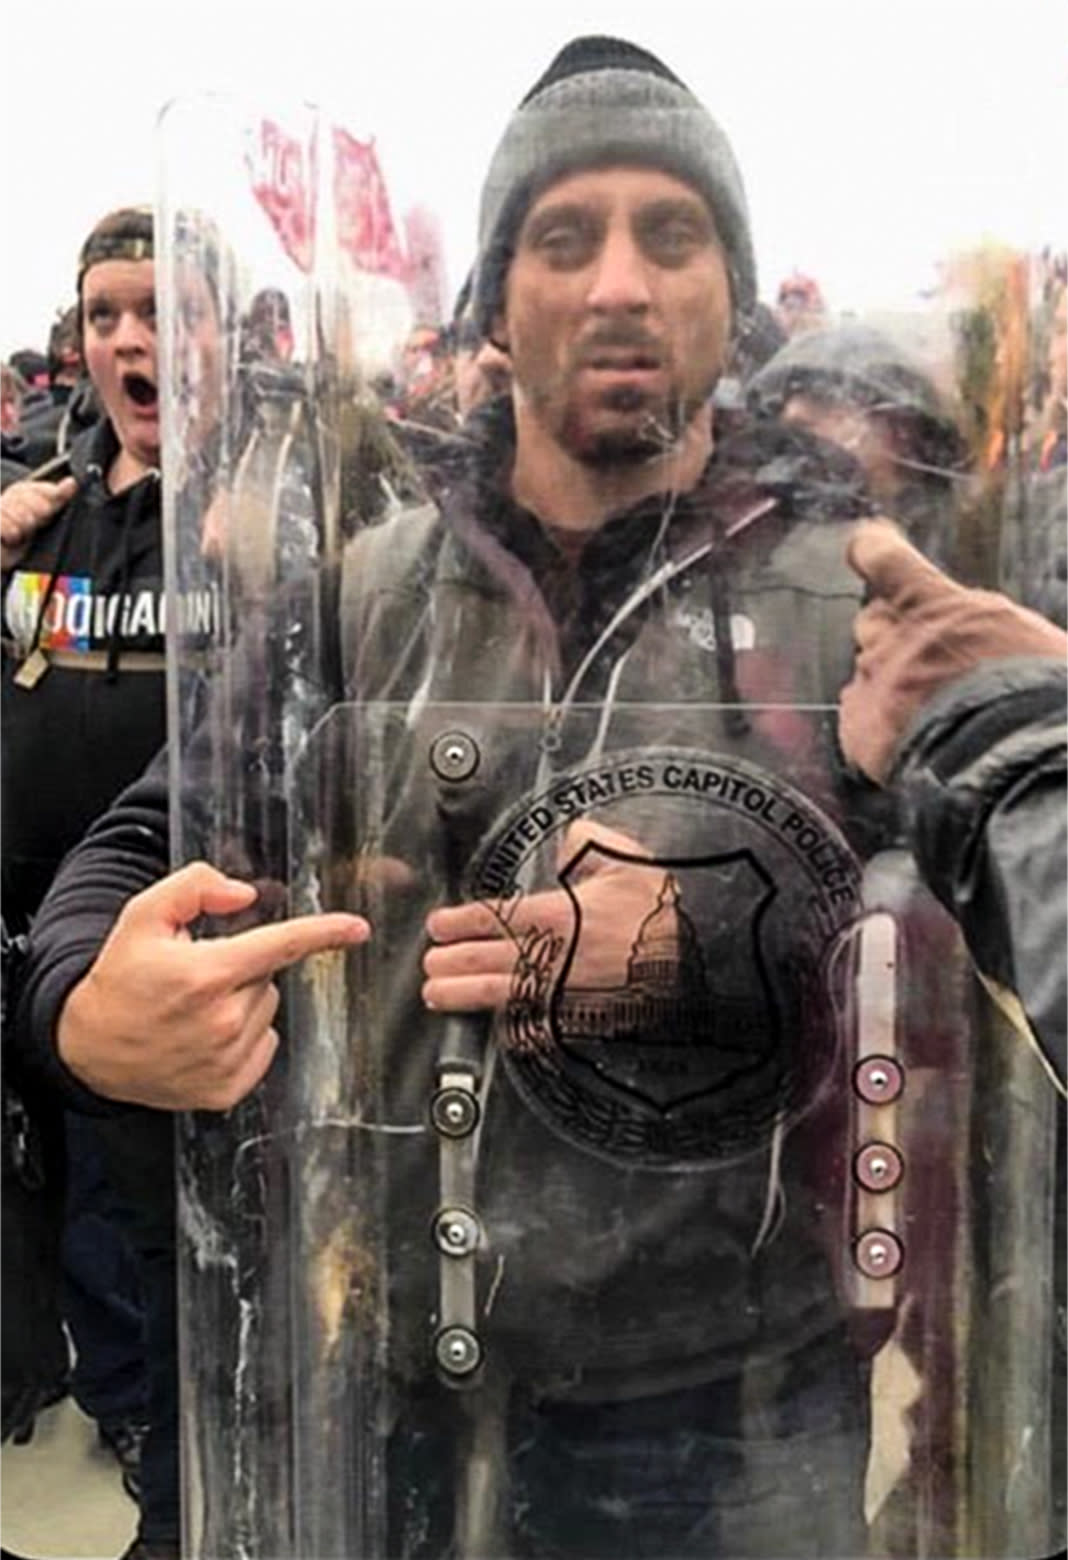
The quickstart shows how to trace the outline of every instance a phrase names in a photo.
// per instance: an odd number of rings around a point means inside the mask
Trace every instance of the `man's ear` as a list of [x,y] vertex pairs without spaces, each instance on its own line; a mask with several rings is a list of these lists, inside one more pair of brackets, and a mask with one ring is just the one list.
[[510,343],[508,337],[504,308],[499,308],[493,316],[487,338],[498,351],[506,355],[510,355]]

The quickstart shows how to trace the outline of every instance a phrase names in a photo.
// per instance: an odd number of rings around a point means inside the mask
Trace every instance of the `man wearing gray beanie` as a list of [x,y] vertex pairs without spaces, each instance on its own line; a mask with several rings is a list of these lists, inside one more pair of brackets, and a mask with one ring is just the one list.
[[744,187],[729,141],[721,128],[681,81],[653,55],[634,45],[611,38],[579,38],[564,48],[522,101],[498,145],[483,186],[478,229],[479,259],[475,292],[476,317],[489,335],[503,280],[522,219],[538,196],[559,178],[582,169],[627,166],[657,168],[692,186],[707,202],[727,258],[735,314],[748,314],[756,300],[756,273]]
[[[472,420],[473,464],[432,477],[438,514],[355,538],[347,563],[342,611],[360,646],[351,666],[357,686],[476,701],[499,738],[517,704],[544,709],[524,739],[533,767],[522,782],[485,770],[439,800],[447,855],[482,865],[447,882],[447,900],[426,917],[423,1000],[479,1053],[498,1052],[476,1168],[463,1200],[486,1234],[481,1311],[451,1308],[453,1266],[445,1264],[437,1340],[457,1338],[456,1388],[470,1386],[459,1338],[476,1337],[485,1354],[484,1392],[458,1392],[459,1419],[418,1387],[394,1437],[394,1484],[421,1496],[393,1514],[398,1552],[420,1532],[428,1555],[445,1551],[450,1520],[458,1555],[853,1557],[866,1547],[861,1491],[868,1449],[867,1366],[848,1340],[841,1295],[847,1253],[827,1251],[803,1164],[828,1123],[813,1107],[839,1036],[826,993],[816,1038],[785,972],[808,939],[800,876],[771,867],[791,927],[772,984],[797,1033],[774,1042],[757,1069],[703,1071],[696,1013],[708,978],[744,990],[730,1024],[764,1001],[744,938],[752,908],[686,867],[648,896],[644,866],[732,841],[767,861],[765,844],[671,800],[635,800],[680,744],[752,762],[763,793],[784,795],[811,761],[825,796],[834,766],[813,721],[748,710],[750,702],[831,703],[850,668],[857,586],[844,562],[844,522],[867,508],[858,471],[801,433],[765,431],[760,446],[718,447],[709,401],[758,290],[745,192],[726,134],[678,77],[650,52],[618,38],[580,37],[561,50],[512,115],[491,161],[481,197],[471,313],[511,366],[511,391]],[[660,1034],[668,1049],[608,1041],[611,1021],[584,1008],[592,987],[615,987],[625,1007],[649,968],[691,992]],[[379,663],[375,641],[399,645],[412,608],[389,603],[430,570],[424,608],[436,622],[410,664]],[[546,1016],[520,1021],[540,977],[525,949],[555,935],[572,960]],[[531,859],[515,867],[532,828],[547,828],[557,887],[541,893]],[[798,808],[850,858],[839,829],[806,799]],[[632,773],[601,765],[604,735],[637,762]],[[495,894],[517,895],[507,926],[491,905]],[[741,941],[716,944],[724,915],[737,921]],[[514,604],[501,617],[485,603],[501,594]],[[554,747],[539,756],[545,719]]]
[[[485,181],[473,299],[479,325],[509,357],[512,387],[420,459],[420,498],[356,531],[343,558],[338,665],[330,668],[340,720],[320,795],[338,796],[337,823],[320,817],[307,871],[325,854],[346,865],[318,886],[317,904],[366,912],[370,923],[319,917],[220,940],[229,957],[209,989],[198,964],[218,946],[153,941],[152,926],[189,920],[191,880],[156,882],[90,975],[71,985],[70,929],[82,958],[103,917],[99,879],[77,852],[62,873],[62,907],[43,911],[22,1009],[72,1075],[100,1095],[180,1109],[228,1110],[260,1082],[278,1046],[265,948],[278,932],[278,966],[316,948],[371,940],[341,979],[359,986],[336,1055],[358,1050],[368,1097],[337,1104],[336,1120],[386,1125],[366,1138],[383,1175],[381,1209],[365,1187],[339,1199],[366,1212],[367,1267],[344,1277],[345,1312],[320,1373],[342,1392],[346,1369],[374,1396],[322,1413],[298,1401],[292,1418],[369,1477],[324,1482],[315,1500],[364,1500],[341,1554],[384,1532],[384,1553],[409,1556],[854,1557],[867,1549],[861,1499],[868,1448],[867,1365],[851,1342],[853,1210],[834,1175],[849,1151],[849,1035],[831,954],[858,913],[863,825],[836,769],[830,711],[852,667],[851,625],[861,588],[844,561],[846,523],[868,507],[855,466],[799,429],[765,429],[738,444],[717,437],[709,400],[757,288],[744,193],[726,136],[687,88],[654,55],[619,39],[579,38],[561,52],[510,119]],[[166,871],[166,782],[158,766],[99,825],[92,846],[109,864],[108,913]],[[234,1059],[217,1039],[224,1004],[249,1012]],[[145,1024],[142,991],[159,996],[155,1047],[115,1042]],[[284,1037],[291,1069],[334,1051],[299,1032]],[[384,1405],[364,1463],[342,1439]],[[303,792],[280,775],[299,859]],[[347,870],[359,855],[391,863],[380,893],[368,876]],[[388,713],[381,765],[365,710]],[[883,1337],[893,1324],[892,1283],[874,1312]],[[383,1306],[371,1348],[361,1295]],[[257,841],[233,853],[268,878]],[[180,1053],[182,1074],[163,1076],[159,1057]],[[336,1241],[314,1273],[342,1262]]]

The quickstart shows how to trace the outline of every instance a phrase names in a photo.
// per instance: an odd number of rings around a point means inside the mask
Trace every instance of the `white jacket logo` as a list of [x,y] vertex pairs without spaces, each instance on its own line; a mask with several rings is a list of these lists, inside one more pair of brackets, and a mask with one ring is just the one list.
[[[691,641],[700,648],[707,651],[714,651],[716,647],[716,637],[713,613],[710,608],[691,608],[680,605],[674,616],[674,623],[686,630]],[[754,622],[748,615],[737,613],[730,616],[730,628],[732,645],[737,650],[748,650],[754,648],[756,639]]]

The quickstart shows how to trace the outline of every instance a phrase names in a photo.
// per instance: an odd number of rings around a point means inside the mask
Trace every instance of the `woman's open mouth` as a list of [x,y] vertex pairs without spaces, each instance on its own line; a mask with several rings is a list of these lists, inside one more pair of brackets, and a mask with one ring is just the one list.
[[144,411],[155,411],[158,404],[158,393],[157,386],[148,377],[137,372],[129,372],[122,375],[122,388],[124,392],[137,408]]

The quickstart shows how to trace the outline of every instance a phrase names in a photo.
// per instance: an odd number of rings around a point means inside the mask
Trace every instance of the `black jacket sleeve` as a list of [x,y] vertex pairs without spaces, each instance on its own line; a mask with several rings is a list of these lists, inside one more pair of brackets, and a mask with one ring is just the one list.
[[129,1110],[127,1105],[107,1101],[83,1086],[61,1062],[55,1041],[58,1017],[68,993],[89,970],[126,902],[169,871],[169,841],[167,763],[165,750],[95,823],[64,860],[34,920],[26,963],[21,974],[9,1055],[21,1083],[32,1092],[58,1093],[69,1108],[99,1115]]
[[1068,882],[1065,875],[1068,844],[1068,669],[1056,659],[1021,658],[988,663],[947,688],[922,711],[907,735],[896,768],[910,841],[923,879],[958,922],[982,975],[1016,995],[1047,1057],[1064,1078],[1068,997]]

